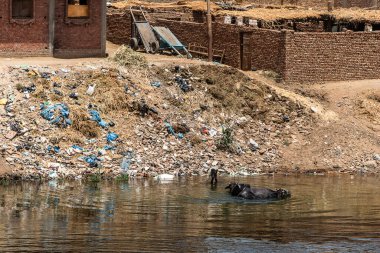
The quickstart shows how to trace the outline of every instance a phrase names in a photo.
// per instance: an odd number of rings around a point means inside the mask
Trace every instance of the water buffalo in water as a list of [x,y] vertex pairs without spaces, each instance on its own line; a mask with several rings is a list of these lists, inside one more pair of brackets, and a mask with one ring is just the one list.
[[229,189],[231,195],[234,196],[241,197],[245,199],[285,199],[290,197],[291,193],[285,189],[281,189],[273,190],[266,188],[253,188],[248,184],[243,184],[231,183],[224,189]]

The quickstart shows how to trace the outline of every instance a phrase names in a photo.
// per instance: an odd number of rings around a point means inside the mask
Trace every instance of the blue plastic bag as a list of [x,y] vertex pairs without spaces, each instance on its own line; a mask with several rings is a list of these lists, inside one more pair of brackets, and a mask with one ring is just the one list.
[[89,112],[91,117],[91,120],[95,121],[103,128],[109,127],[108,126],[108,124],[104,121],[102,120],[98,111],[94,110],[90,110]]

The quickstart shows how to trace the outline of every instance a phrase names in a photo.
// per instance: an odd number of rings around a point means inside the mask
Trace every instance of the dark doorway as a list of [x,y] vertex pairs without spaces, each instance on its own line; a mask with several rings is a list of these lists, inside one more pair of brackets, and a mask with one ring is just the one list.
[[240,35],[240,68],[243,70],[251,70],[252,62],[251,42],[252,32],[241,32]]

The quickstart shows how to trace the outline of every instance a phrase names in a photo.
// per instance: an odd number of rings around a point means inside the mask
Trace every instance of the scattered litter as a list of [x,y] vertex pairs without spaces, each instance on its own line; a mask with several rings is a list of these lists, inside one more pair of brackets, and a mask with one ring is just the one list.
[[95,168],[99,166],[99,163],[97,163],[101,161],[102,160],[97,157],[98,156],[93,155],[89,155],[91,156],[84,157],[84,161],[88,163],[90,167],[91,168]]
[[175,79],[175,80],[181,89],[182,91],[187,92],[191,91],[192,89],[193,88],[189,85],[188,81],[183,78],[179,76],[178,75]]
[[109,143],[116,140],[119,136],[115,133],[111,132],[108,132],[107,135],[107,142]]
[[132,161],[133,155],[134,154],[130,151],[128,151],[124,156],[121,163],[121,169],[122,173],[126,173],[128,171]]
[[151,86],[159,88],[161,86],[161,82],[159,81],[152,81],[151,84]]
[[248,144],[251,150],[253,151],[257,151],[259,148],[259,144],[252,139],[249,139]]
[[60,151],[60,147],[58,146],[54,146],[48,145],[47,150],[49,151],[47,152],[59,153]]
[[90,110],[90,113],[89,111],[91,118],[91,120],[96,121],[99,125],[100,126],[103,128],[109,127],[108,126],[108,125],[105,121],[104,122],[101,118],[99,114],[100,113],[95,110]]
[[92,96],[94,94],[96,86],[96,84],[92,85],[89,85],[87,90],[86,93],[87,94],[90,96]]
[[55,179],[59,176],[58,175],[56,171],[50,171],[49,174],[49,178],[51,179]]
[[40,115],[45,119],[50,121],[50,124],[53,124],[62,127],[67,127],[67,126],[72,124],[72,122],[69,118],[69,108],[64,104],[57,104],[49,106],[48,104],[40,104],[42,105],[40,107],[41,111]]
[[79,96],[78,93],[74,93],[76,92],[72,93],[68,96],[73,99],[78,100]]
[[161,174],[159,175],[158,175],[154,178],[157,180],[163,181],[167,181],[174,180],[175,176],[170,174]]

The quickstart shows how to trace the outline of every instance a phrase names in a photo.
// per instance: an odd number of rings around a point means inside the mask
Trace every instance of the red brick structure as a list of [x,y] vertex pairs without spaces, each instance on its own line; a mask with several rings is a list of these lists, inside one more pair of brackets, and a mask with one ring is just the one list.
[[82,57],[105,56],[106,30],[106,0],[0,0],[0,56],[36,56],[51,55],[57,57]]
[[[256,29],[244,26],[230,25],[218,23],[213,23],[213,48],[225,50],[225,58],[224,63],[234,67],[241,68],[243,59],[241,37],[245,33],[249,33],[250,38],[249,53],[250,51],[251,66],[258,69],[274,71],[280,75],[285,82],[292,83],[314,82],[344,80],[367,79],[375,79],[380,77],[380,32],[296,32],[288,30],[276,30]],[[184,44],[195,43],[207,47],[207,28],[205,23],[185,22],[158,19],[155,24],[168,27]],[[118,44],[129,44],[130,30],[131,21],[128,13],[121,11],[115,11],[108,17],[108,40]]]

